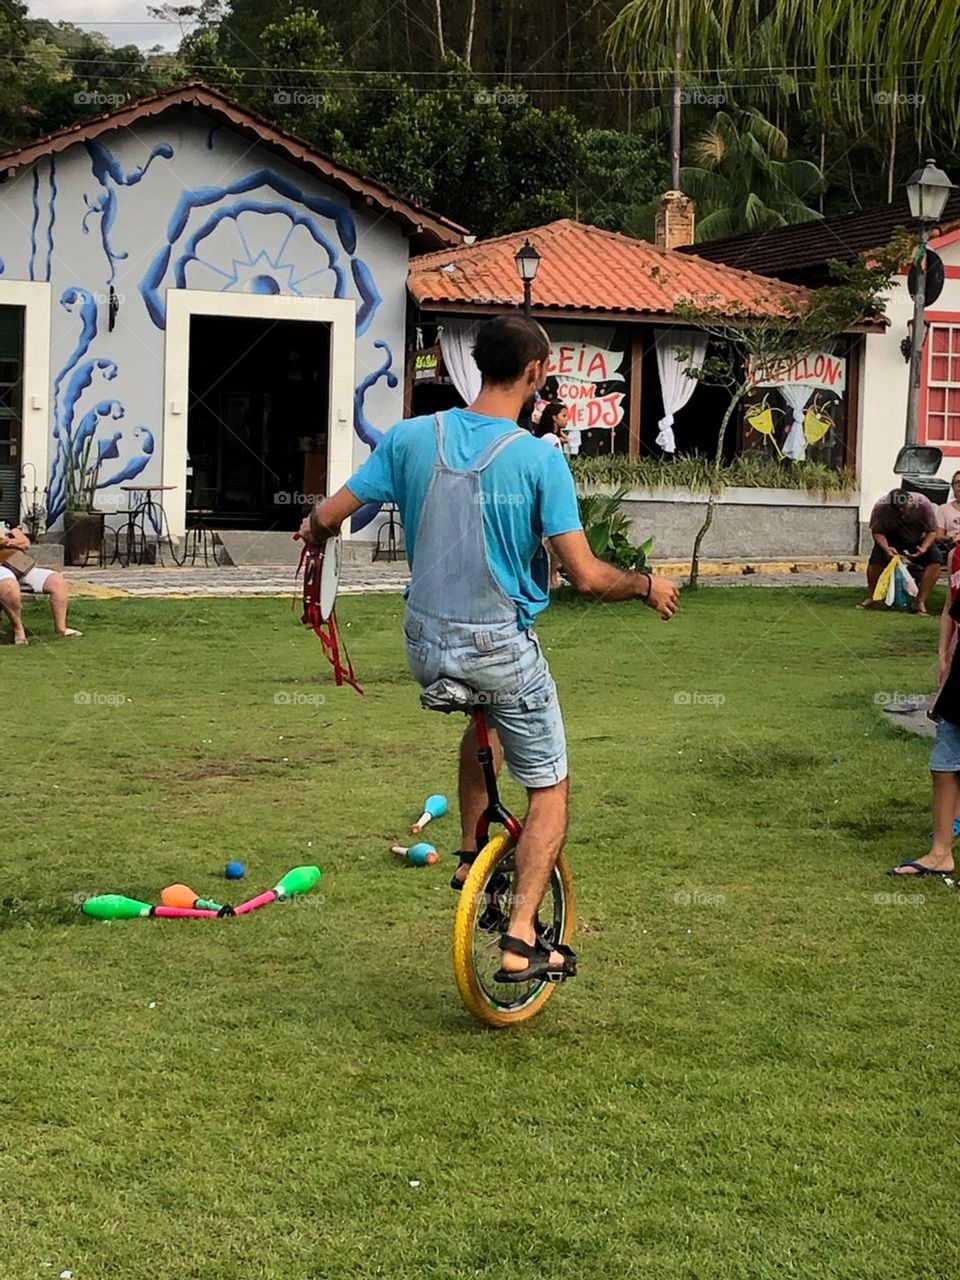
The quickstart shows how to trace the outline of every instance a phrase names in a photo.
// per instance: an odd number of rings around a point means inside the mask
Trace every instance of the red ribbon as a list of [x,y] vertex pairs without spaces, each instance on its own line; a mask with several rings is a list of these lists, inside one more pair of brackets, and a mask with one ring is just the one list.
[[303,611],[301,620],[304,625],[310,627],[321,642],[325,654],[332,665],[337,687],[348,684],[360,694],[364,693],[356,678],[348,652],[337,625],[335,608],[326,622],[322,621],[319,602],[320,578],[324,552],[322,547],[304,544],[296,574],[303,572]]

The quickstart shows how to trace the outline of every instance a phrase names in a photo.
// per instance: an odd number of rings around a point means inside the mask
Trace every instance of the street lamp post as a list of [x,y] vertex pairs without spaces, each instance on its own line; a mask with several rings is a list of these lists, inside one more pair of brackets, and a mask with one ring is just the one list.
[[532,283],[537,273],[541,259],[536,249],[528,239],[514,256],[519,276],[523,284],[524,296],[523,308],[525,316],[529,317],[531,313],[531,297]]
[[916,286],[914,296],[914,315],[912,324],[905,443],[909,445],[917,443],[921,363],[925,332],[924,313],[926,298],[927,239],[930,229],[939,223],[951,191],[955,189],[945,173],[936,166],[933,160],[927,160],[924,167],[916,171],[908,180],[907,191],[911,214],[918,226],[918,245],[915,259],[916,271]]

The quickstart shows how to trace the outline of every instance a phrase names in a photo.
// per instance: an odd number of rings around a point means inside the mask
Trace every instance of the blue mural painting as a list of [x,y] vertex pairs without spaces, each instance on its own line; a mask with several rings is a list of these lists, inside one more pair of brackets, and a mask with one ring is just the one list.
[[44,270],[40,273],[40,263],[43,253],[41,242],[41,220],[44,215],[41,209],[41,186],[44,170],[41,162],[35,166],[32,173],[30,252],[28,264],[28,278],[32,281],[41,280],[50,281],[54,251],[54,239],[53,234],[56,217],[56,203],[58,191],[56,176],[56,158],[51,156],[45,170],[48,187],[45,234],[46,258]]
[[45,280],[50,281],[54,247],[54,240],[53,233],[56,216],[56,206],[57,192],[55,156],[51,156],[49,166],[49,177],[50,189],[48,207],[47,238],[47,259]]
[[[204,187],[182,192],[167,226],[167,243],[155,256],[139,286],[150,317],[158,328],[166,327],[165,289],[169,286],[275,295],[349,297],[351,280],[359,301],[356,322],[357,337],[365,335],[383,299],[366,262],[356,256],[357,235],[354,220],[345,208],[326,198],[309,194],[287,179],[267,169],[259,169],[228,185]],[[375,341],[374,348],[385,353],[379,368],[359,382],[354,395],[354,430],[372,450],[383,436],[366,418],[364,398],[381,377],[393,389],[399,381],[392,369],[394,356],[387,342]],[[365,527],[380,509],[378,504],[359,511],[352,522],[355,530]],[[193,214],[210,207],[214,211],[199,224]],[[317,267],[317,250],[323,257]]]
[[[357,226],[349,208],[269,168],[259,167],[230,181],[184,189],[162,176],[176,149],[168,140],[144,146],[139,163],[132,166],[99,140],[88,140],[74,152],[85,176],[84,148],[96,188],[62,163],[59,184],[55,156],[35,164],[25,194],[30,202],[29,239],[25,233],[20,271],[30,279],[50,281],[58,262],[55,238],[63,242],[65,232],[95,237],[103,251],[90,275],[111,286],[126,262],[131,275],[141,228],[130,220],[124,191],[139,185],[153,169],[150,195],[172,204],[156,249],[137,287],[148,322],[161,331],[166,328],[166,293],[169,288],[243,292],[267,296],[322,297],[356,300],[357,368],[373,370],[358,380],[354,392],[354,432],[367,447],[374,450],[384,435],[367,416],[366,397],[379,384],[395,390],[399,382],[391,344],[375,336],[374,323],[384,301],[369,265],[357,252]],[[136,478],[156,459],[155,433],[128,415],[116,357],[130,367],[129,347],[115,347],[105,324],[101,333],[98,311],[107,304],[97,284],[88,278],[89,289],[72,283],[59,294],[60,315],[68,317],[66,333],[55,326],[55,342],[73,349],[54,376],[51,410],[52,447],[48,478],[48,523],[57,522],[66,508],[69,475],[84,465],[100,491]],[[216,124],[194,143],[206,153],[222,146]],[[376,515],[380,504],[370,504],[354,516],[353,529],[363,529]],[[76,221],[63,214],[76,208]],[[117,244],[121,213],[123,237]],[[127,293],[125,310],[135,302]]]
[[89,233],[88,220],[95,215],[100,215],[100,237],[109,268],[107,283],[111,284],[116,279],[116,261],[128,258],[127,252],[116,250],[111,243],[111,236],[117,213],[117,187],[132,187],[141,181],[156,158],[171,159],[175,152],[169,143],[160,143],[154,146],[144,164],[125,172],[112,152],[103,144],[94,140],[88,140],[85,145],[91,159],[93,175],[103,190],[92,201],[85,192],[83,198],[87,211],[82,220],[83,233]]
[[39,198],[40,168],[38,164],[33,171],[32,182],[32,215],[30,235],[30,246],[29,277],[31,281],[36,279],[37,238],[40,214]]
[[[125,418],[125,408],[119,400],[101,400],[83,415],[75,431],[74,422],[85,393],[99,380],[112,381],[118,376],[118,365],[107,357],[83,359],[97,336],[97,303],[91,292],[73,285],[61,295],[60,304],[68,314],[78,316],[80,330],[77,345],[54,379],[53,429],[54,451],[48,479],[48,523],[58,520],[66,508],[69,472],[84,469],[87,477],[96,476],[96,488],[102,489],[135,477],[146,467],[153,453],[153,434],[143,427],[136,428],[127,443],[123,431],[114,432],[109,439],[96,438],[100,426]],[[109,459],[119,460],[107,478],[102,477],[103,463]]]

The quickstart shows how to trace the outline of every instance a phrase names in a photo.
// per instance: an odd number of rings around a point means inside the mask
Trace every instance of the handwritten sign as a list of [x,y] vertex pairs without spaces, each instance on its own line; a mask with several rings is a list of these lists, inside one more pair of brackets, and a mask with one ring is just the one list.
[[622,422],[624,415],[623,403],[625,391],[606,391],[598,395],[599,387],[612,382],[624,382],[624,375],[619,369],[625,353],[597,347],[588,343],[558,343],[553,346],[547,374],[557,379],[558,397],[569,409],[569,427],[575,430],[588,430],[592,428],[606,428],[612,430]]
[[842,395],[845,389],[846,358],[823,352],[807,354],[794,361],[771,364],[761,364],[748,360],[747,368],[751,386],[775,387],[789,385],[801,385]]
[[430,348],[418,350],[415,357],[414,372],[414,381],[418,383],[438,380],[440,368],[440,349],[438,345]]

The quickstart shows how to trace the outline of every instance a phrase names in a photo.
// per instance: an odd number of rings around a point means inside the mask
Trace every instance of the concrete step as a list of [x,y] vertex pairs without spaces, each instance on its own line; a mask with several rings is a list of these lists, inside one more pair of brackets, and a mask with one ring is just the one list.
[[[301,545],[293,541],[291,533],[286,531],[259,531],[228,529],[215,529],[214,533],[222,545],[221,556],[225,563],[240,567],[247,566],[296,566],[300,556]],[[344,564],[367,564],[372,561],[373,545],[370,541],[347,540],[342,544]]]
[[41,568],[60,569],[64,564],[64,548],[62,543],[41,541],[31,545],[30,554]]

